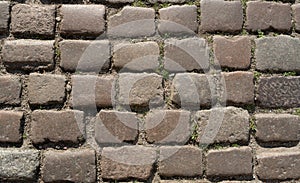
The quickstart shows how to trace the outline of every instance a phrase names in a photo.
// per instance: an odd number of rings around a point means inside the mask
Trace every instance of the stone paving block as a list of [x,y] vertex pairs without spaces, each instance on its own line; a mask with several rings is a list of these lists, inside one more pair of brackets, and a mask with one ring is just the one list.
[[265,149],[257,152],[257,176],[262,180],[276,180],[295,179],[299,179],[300,177],[300,153],[299,148],[275,148],[273,149]]
[[21,90],[21,82],[19,77],[18,76],[8,75],[2,75],[4,76],[0,76],[0,103],[2,104],[6,104],[15,105],[20,104]]
[[101,167],[101,177],[104,179],[121,180],[128,179],[132,178],[142,180],[146,180],[150,177],[153,170],[153,165],[156,160],[157,156],[155,149],[151,147],[135,146],[124,146],[119,148],[107,147],[103,148],[101,155],[100,165]]
[[292,4],[292,8],[294,17],[295,25],[295,29],[296,31],[300,31],[300,3],[298,3],[293,5]]
[[116,80],[115,76],[111,75],[100,76],[88,75],[74,75],[71,77],[72,81],[72,86],[73,86],[71,94],[71,101],[74,108],[90,108],[92,107],[96,109],[96,107],[104,108],[108,107],[112,107],[115,103],[115,84]]
[[98,112],[97,118],[95,124],[95,138],[96,140],[99,145],[108,145],[119,144],[117,145],[128,143],[132,143],[136,141],[138,137],[138,131],[139,121],[137,117],[136,118],[136,113],[130,112],[120,112],[113,110],[101,110],[99,114]]
[[222,107],[218,108],[214,108],[209,110],[202,110],[197,112],[195,119],[198,125],[198,137],[197,141],[201,144],[220,143],[236,143],[240,142],[247,143],[249,139],[249,119],[250,117],[247,111],[240,108],[232,107]]
[[29,103],[32,105],[38,105],[57,104],[61,104],[63,103],[66,96],[65,88],[66,82],[66,77],[62,75],[44,74],[33,73],[29,75],[28,91]]
[[32,5],[24,4],[17,4],[12,7],[11,18],[11,33],[14,34],[19,35],[23,37],[25,36],[28,37],[40,35],[49,38],[54,38],[55,22],[55,6],[51,5],[36,5],[30,4]]
[[108,18],[108,29],[107,33],[109,37],[138,37],[153,36],[155,33],[155,24],[154,20],[155,16],[155,12],[153,8],[136,7],[126,6],[118,13],[109,17]]
[[30,138],[34,144],[39,144],[52,142],[53,143],[58,143],[62,142],[71,143],[77,143],[84,138],[84,122],[83,120],[84,116],[83,112],[74,110],[57,111],[51,110],[34,110],[31,115],[31,121]]
[[0,1],[0,33],[5,33],[7,32],[9,27],[8,28],[9,14],[9,2],[7,1]]
[[188,142],[192,132],[191,129],[190,112],[181,110],[153,110],[148,113],[145,118],[145,124],[144,124],[147,140],[149,143],[162,144],[174,144],[183,145]]
[[294,77],[290,77],[274,76],[272,77],[264,77],[260,78],[260,79],[257,91],[257,97],[258,105],[262,106],[263,107],[275,108],[290,107],[299,107],[300,105],[300,77],[296,76]]
[[96,182],[96,156],[94,151],[89,149],[76,149],[78,150],[57,151],[51,150],[44,153],[44,157],[43,161],[44,167],[43,165],[41,169],[42,179],[45,182],[60,182],[58,181],[81,182],[92,183]]
[[158,165],[158,171],[160,176],[165,177],[190,177],[201,176],[203,172],[202,157],[202,151],[200,148],[191,146],[163,146],[159,148],[160,153]]
[[92,41],[78,40],[65,40],[60,43],[60,55],[61,53],[60,67],[64,70],[72,72],[76,71],[87,72],[104,73],[109,71],[110,65],[110,44],[108,40],[96,40]]
[[299,141],[300,139],[300,117],[296,115],[284,114],[257,114],[255,115],[256,123],[256,136],[257,140],[264,142],[286,142]]
[[243,20],[243,12],[242,5],[240,1],[233,1],[213,0],[201,0],[200,4],[201,8],[201,16],[200,31],[205,32],[215,32],[219,31],[224,32],[231,32],[229,33],[237,32],[242,30]]
[[250,31],[254,31],[265,30],[274,29],[278,31],[288,32],[291,29],[292,25],[292,20],[291,9],[290,5],[286,3],[287,4],[272,2],[251,1],[247,2],[246,17],[246,29]]
[[240,147],[238,148],[230,148],[219,150],[209,150],[207,156],[207,163],[206,172],[207,176],[212,177],[227,177],[248,176],[252,177],[252,155],[251,148],[249,147]]
[[105,12],[105,6],[101,5],[62,5],[60,9],[60,13],[62,17],[61,25],[61,29],[60,30],[63,35],[80,35],[95,36],[99,36],[104,32],[105,26],[105,18],[104,20]]
[[19,180],[32,180],[30,181],[37,180],[37,179],[36,175],[39,167],[39,151],[35,150],[27,149],[5,148],[1,148],[0,151],[0,178],[4,179]]
[[219,36],[214,36],[213,43],[214,52],[215,56],[215,64],[219,64],[222,67],[238,69],[246,69],[250,66],[251,56],[251,41],[249,37],[244,36],[234,37],[233,39],[229,39],[225,37]]
[[151,41],[146,41],[148,42],[130,43],[121,43],[117,44],[114,46],[113,57],[113,67],[117,69],[120,72],[129,72],[127,71],[136,72],[142,72],[146,71],[153,72],[158,68],[159,64],[159,63],[158,59],[160,55],[158,43]]
[[21,120],[23,117],[23,112],[7,111],[1,110],[0,113],[0,143],[17,143],[21,142],[22,138],[20,128],[21,130]]
[[197,7],[194,5],[184,5],[180,6],[178,5],[174,5],[169,7],[160,9],[159,12],[159,18],[158,30],[161,35],[170,35],[168,34],[175,35],[195,35],[197,31],[198,27],[197,16]]
[[181,72],[199,70],[208,70],[209,68],[209,49],[208,45],[205,40],[206,39],[198,38],[188,38],[180,40],[179,40],[172,38],[173,39],[168,39],[165,41],[164,52],[165,50],[164,59],[164,68],[169,72]]
[[299,64],[300,52],[298,51],[300,48],[300,39],[284,35],[282,35],[275,37],[268,37],[256,39],[256,48],[255,52],[256,64],[256,69],[263,71],[300,71],[300,62]]
[[28,40],[21,39],[19,40],[8,40],[4,41],[4,44],[2,50],[2,60],[4,64],[8,70],[30,70],[28,71],[44,69],[50,70],[49,69],[53,68],[54,64],[54,52],[53,47],[54,41],[46,41],[34,40],[26,39]]

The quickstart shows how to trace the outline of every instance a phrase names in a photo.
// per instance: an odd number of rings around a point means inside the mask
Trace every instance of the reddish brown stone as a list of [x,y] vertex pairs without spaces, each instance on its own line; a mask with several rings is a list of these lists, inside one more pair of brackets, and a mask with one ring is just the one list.
[[81,182],[92,183],[96,182],[96,159],[94,150],[84,149],[76,149],[78,150],[56,151],[46,151],[44,154],[43,165],[41,169],[42,179],[45,182],[57,182],[62,181],[77,182]]
[[9,143],[17,143],[21,141],[21,130],[20,132],[21,126],[21,120],[23,116],[23,113],[21,112],[7,111],[0,111],[0,142]]
[[0,79],[0,103],[3,104],[11,104],[13,105],[20,104],[21,88],[21,83],[19,77],[15,76],[8,75],[4,76],[1,76]]

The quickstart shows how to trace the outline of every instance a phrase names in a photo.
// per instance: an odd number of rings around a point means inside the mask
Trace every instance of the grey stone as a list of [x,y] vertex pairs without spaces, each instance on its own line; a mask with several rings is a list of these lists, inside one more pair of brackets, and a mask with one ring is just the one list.
[[0,77],[0,103],[3,104],[11,104],[13,105],[20,104],[21,90],[21,82],[19,77],[11,75],[5,75]]
[[0,142],[9,143],[18,143],[22,140],[20,128],[21,130],[21,120],[23,116],[23,112],[6,111],[2,110],[0,112],[0,127],[1,125],[0,132]]
[[300,31],[300,3],[292,5],[292,7],[294,15],[295,27],[296,31]]
[[35,150],[23,149],[5,148],[7,149],[0,149],[0,178],[16,180],[37,180],[36,173],[38,171],[39,163],[39,151]]
[[7,1],[0,1],[0,32],[2,33],[6,33],[8,29],[9,12],[9,2]]
[[135,7],[125,6],[120,12],[115,15],[109,17],[108,20],[108,29],[107,33],[109,37],[136,37],[153,36],[155,33],[155,24],[154,20],[155,16],[155,11],[151,8]]
[[204,110],[196,112],[196,121],[198,125],[198,137],[197,141],[202,144],[219,143],[235,143],[240,142],[247,143],[249,139],[249,115],[247,111],[240,108],[230,107],[225,108],[221,107],[219,108],[215,108],[208,110]]
[[268,37],[256,39],[256,49],[255,53],[256,63],[256,67],[258,70],[267,71],[300,71],[300,61],[299,63],[300,53],[299,51],[300,47],[300,40],[297,38],[293,38],[289,36],[283,35],[275,37]]

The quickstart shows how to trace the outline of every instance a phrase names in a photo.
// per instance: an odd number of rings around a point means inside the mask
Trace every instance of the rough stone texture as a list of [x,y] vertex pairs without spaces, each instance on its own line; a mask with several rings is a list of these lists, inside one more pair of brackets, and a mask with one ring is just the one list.
[[138,37],[151,36],[155,34],[155,24],[154,20],[155,16],[155,12],[154,9],[150,8],[135,7],[125,6],[120,12],[115,15],[109,17],[108,20],[108,28],[107,32],[108,36],[113,37]]
[[92,41],[76,40],[65,40],[60,43],[60,50],[61,54],[60,67],[67,71],[71,71],[72,72],[76,71],[89,72],[97,72],[95,73],[104,72],[108,72],[110,65],[110,44],[108,40],[96,40]]
[[6,179],[21,180],[35,180],[36,178],[36,172],[38,171],[39,161],[39,151],[35,150],[24,149],[6,148],[7,149],[2,148],[1,150],[0,148],[0,178]]
[[44,157],[43,161],[44,167],[43,165],[41,169],[42,179],[45,182],[65,181],[76,182],[81,182],[92,183],[96,182],[96,158],[94,150],[84,149],[77,149],[79,150],[55,151],[48,151],[44,153]]
[[119,4],[120,3],[132,3],[135,1],[133,0],[107,0],[108,2],[113,3]]
[[163,94],[162,81],[162,77],[156,74],[144,74],[146,73],[138,74],[123,73],[119,75],[119,80],[118,78],[119,84],[119,96],[118,101],[120,105],[127,107],[136,107],[136,106],[149,108],[156,107],[163,105]]
[[16,76],[8,75],[3,75],[5,76],[0,76],[0,103],[3,104],[9,104],[13,105],[20,104],[21,89],[21,85],[20,78]]
[[216,92],[215,94],[216,89],[215,85],[213,82],[213,77],[210,75],[199,74],[193,73],[183,73],[181,74],[176,74],[172,82],[171,97],[172,102],[176,104],[181,106],[181,108],[193,109],[199,109],[201,105],[202,106],[209,106],[216,101]]
[[299,148],[276,148],[274,149],[268,149],[262,150],[259,152],[257,152],[257,161],[258,163],[257,168],[257,172],[256,172],[259,178],[259,179],[264,180],[269,180],[267,179],[274,180],[295,179],[299,179],[300,177],[300,153]]
[[180,40],[174,39],[169,39],[165,41],[165,45],[164,49],[165,53],[164,66],[165,69],[170,72],[181,72],[197,70],[205,70],[209,69],[209,49],[208,45],[205,40],[206,39],[198,38],[189,38]]
[[247,143],[249,139],[249,115],[247,111],[240,108],[230,107],[225,108],[221,107],[219,108],[214,108],[214,109],[198,111],[196,114],[196,121],[198,125],[198,137],[197,141],[202,144],[219,143],[233,143],[240,142]]
[[31,115],[31,123],[30,138],[34,144],[38,144],[51,142],[56,143],[64,142],[77,143],[83,138],[84,130],[84,123],[83,119],[84,115],[83,112],[74,110],[57,111],[51,110],[34,110]]
[[240,1],[231,1],[209,0],[201,0],[201,20],[200,31],[205,32],[214,32],[218,31],[227,32],[236,32],[241,30],[242,29],[243,21],[243,12],[242,5]]
[[122,112],[105,110],[101,110],[97,117],[95,124],[95,138],[98,144],[103,145],[108,145],[119,144],[131,142],[131,143],[136,141],[138,136],[138,129],[139,121],[137,117],[136,118],[136,113],[128,112]]
[[177,177],[179,176],[184,177],[188,177],[201,176],[203,172],[202,157],[202,151],[200,148],[192,146],[172,146],[168,147],[163,147],[159,148],[160,152],[158,167],[158,171],[160,176],[165,177]]
[[296,115],[284,114],[257,114],[255,115],[256,121],[256,137],[259,141],[268,142],[284,142],[299,141],[300,139],[300,117]]
[[6,33],[8,29],[9,12],[9,2],[7,1],[0,1],[0,33]]
[[55,6],[45,5],[46,6],[39,5],[17,4],[12,7],[11,18],[11,33],[16,34],[22,36],[33,35],[54,36],[55,24]]
[[296,31],[300,31],[300,5],[299,3],[297,4],[292,5],[292,7],[294,14],[295,28]]
[[27,40],[21,40],[12,40],[11,41],[7,40],[4,43],[2,50],[2,60],[4,64],[9,70],[14,69],[28,70],[51,69],[54,63],[54,52],[53,47],[54,41]]
[[153,169],[153,165],[156,160],[156,153],[155,149],[150,147],[136,146],[122,146],[124,147],[117,148],[107,147],[103,149],[101,156],[100,164],[101,168],[101,177],[105,179],[121,180],[131,178],[137,178],[141,180],[145,180],[149,178]]
[[184,35],[188,34],[195,35],[197,31],[198,26],[197,17],[197,7],[194,5],[184,5],[180,6],[178,5],[174,5],[166,8],[159,9],[159,14],[160,20],[159,18],[158,30],[161,35],[169,34],[176,35]]
[[65,76],[61,75],[43,74],[42,74],[33,73],[29,75],[28,91],[29,103],[32,105],[36,105],[59,104],[63,103],[66,93],[65,94],[65,89],[66,81]]
[[72,79],[72,86],[73,86],[71,94],[71,101],[74,108],[94,108],[98,107],[102,108],[114,106],[112,105],[115,104],[115,84],[116,80],[114,76],[112,75],[103,76],[83,75],[73,75],[71,79]]
[[1,112],[0,110],[0,144],[1,142],[8,143],[19,143],[21,140],[21,130],[20,132],[21,126],[21,120],[23,116],[23,112],[6,111],[2,110]]
[[202,180],[177,180],[173,179],[171,180],[161,180],[160,183],[210,183],[210,181]]
[[213,44],[215,57],[215,64],[219,64],[222,67],[238,69],[246,69],[250,66],[251,56],[251,41],[249,37],[234,37],[233,39],[229,39],[225,37],[219,36],[214,36]]
[[175,111],[177,110],[154,110],[147,114],[145,118],[145,124],[144,126],[146,134],[147,141],[150,143],[161,144],[173,144],[184,145],[189,139],[191,135],[192,131],[191,132],[190,112],[181,110]]
[[251,1],[247,2],[246,17],[246,29],[252,31],[265,30],[274,29],[278,31],[282,31],[286,32],[290,30],[292,26],[292,23],[291,8],[289,4],[285,4],[273,2],[272,2]]
[[300,61],[299,63],[300,53],[299,51],[300,47],[300,39],[291,37],[286,35],[281,35],[276,37],[268,37],[264,38],[256,39],[256,49],[255,53],[256,63],[256,67],[258,70],[267,71],[300,71]]
[[222,93],[222,97],[225,99],[228,104],[235,104],[239,105],[248,104],[253,104],[254,102],[254,87],[253,74],[252,72],[248,72],[236,71],[237,72],[222,73],[223,78],[225,83],[221,82],[222,83],[224,88],[224,92]]
[[105,18],[104,20],[105,12],[105,6],[101,5],[62,5],[60,9],[60,13],[62,17],[61,25],[61,29],[60,30],[63,35],[69,35],[67,34],[78,35],[85,35],[100,36],[100,34],[104,32],[105,26]]
[[154,71],[158,68],[159,64],[158,59],[160,55],[159,51],[159,47],[157,43],[152,41],[148,41],[150,42],[128,43],[121,43],[114,46],[113,61],[113,65],[118,71],[123,72],[133,71],[132,72]]
[[258,87],[257,94],[257,102],[258,100],[260,106],[265,107],[269,107],[273,108],[280,107],[299,107],[300,105],[300,77],[288,77],[274,76],[272,77],[264,77],[260,78],[260,81]]
[[251,176],[252,174],[252,157],[251,148],[249,147],[242,147],[238,148],[230,148],[219,150],[209,150],[207,156],[207,165],[206,172],[207,176],[212,177],[223,177],[232,176],[230,177],[239,176]]

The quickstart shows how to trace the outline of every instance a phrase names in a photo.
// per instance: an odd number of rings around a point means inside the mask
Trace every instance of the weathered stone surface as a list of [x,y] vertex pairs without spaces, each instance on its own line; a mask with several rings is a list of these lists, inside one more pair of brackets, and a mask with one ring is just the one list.
[[221,66],[222,67],[238,69],[246,69],[250,66],[251,54],[251,41],[249,37],[234,37],[233,39],[229,39],[224,37],[218,36],[214,36],[213,44],[215,57],[215,64],[217,64]]
[[34,110],[31,115],[31,123],[30,138],[34,144],[38,144],[50,142],[56,143],[63,142],[77,143],[83,138],[84,130],[84,124],[83,119],[84,115],[83,112],[74,110],[59,111],[45,110]]
[[280,31],[288,31],[292,28],[292,23],[291,8],[289,4],[285,4],[273,2],[272,2],[251,1],[247,2],[246,17],[246,29],[253,31],[263,30],[274,29]]
[[130,43],[121,43],[114,46],[113,61],[113,65],[117,70],[121,72],[125,72],[132,71],[132,72],[155,71],[158,67],[159,64],[158,59],[160,55],[158,43],[151,41],[148,42]]
[[5,40],[2,50],[3,63],[9,70],[14,69],[28,70],[49,69],[53,67],[54,62],[53,57],[54,59],[54,52],[53,47],[54,41],[27,40],[11,40],[13,41]]
[[159,17],[160,17],[158,26],[158,30],[161,35],[169,34],[176,35],[183,35],[188,34],[195,35],[197,31],[198,26],[197,17],[197,7],[194,5],[184,5],[180,6],[178,5],[174,5],[169,7],[160,9],[159,12]]
[[183,73],[181,74],[176,74],[172,82],[171,97],[172,102],[176,104],[181,106],[181,108],[186,108],[188,109],[192,108],[199,109],[200,106],[209,106],[216,101],[216,92],[215,94],[216,89],[215,85],[213,82],[213,77],[210,75],[199,74],[193,73]]
[[258,87],[257,94],[257,99],[259,103],[260,106],[265,107],[269,107],[273,108],[278,107],[299,107],[300,105],[300,77],[286,77],[274,76],[272,77],[264,77],[260,78],[260,81]]
[[6,33],[8,29],[9,12],[9,2],[7,1],[0,1],[0,33]]
[[230,177],[239,176],[251,176],[252,174],[252,157],[251,148],[247,147],[241,147],[239,148],[229,148],[222,150],[212,150],[208,151],[207,158],[207,166],[206,170],[207,176],[212,177],[223,177],[232,176]]
[[148,143],[163,144],[177,144],[184,145],[189,139],[191,135],[191,131],[190,112],[181,110],[153,110],[146,115],[145,122],[145,130]]
[[295,27],[296,31],[300,31],[300,3],[292,5],[292,7],[294,14]]
[[65,93],[66,78],[62,75],[42,74],[33,73],[29,75],[28,91],[29,103],[33,105],[41,105],[52,104],[63,103],[66,94]]
[[172,72],[181,72],[197,70],[205,70],[209,69],[209,49],[208,45],[205,40],[206,39],[198,38],[189,38],[180,40],[174,39],[169,39],[165,41],[165,45],[164,49],[165,51],[164,67],[167,71]]
[[219,143],[232,143],[241,142],[246,143],[249,139],[249,115],[247,111],[239,108],[231,107],[227,107],[225,108],[222,107],[218,108],[214,108],[210,110],[204,110],[196,112],[196,119],[195,119],[198,124],[198,137],[197,141],[202,144]]
[[49,5],[43,6],[45,5],[35,5],[21,4],[17,4],[12,7],[11,18],[11,33],[23,36],[32,35],[38,35],[49,36],[53,37],[54,36],[55,24],[55,6]]
[[255,115],[256,121],[256,137],[259,141],[268,142],[280,142],[299,141],[300,139],[300,117],[296,115],[284,114],[257,114]]
[[60,13],[62,17],[61,28],[60,30],[62,34],[67,35],[67,34],[78,35],[85,35],[100,36],[100,34],[104,31],[105,27],[105,18],[104,20],[105,12],[105,6],[101,5],[62,5],[60,9]]
[[45,182],[56,182],[60,181],[81,182],[92,183],[96,182],[96,158],[94,150],[84,149],[77,149],[79,150],[55,151],[46,151],[44,154],[43,165],[41,169],[42,179]]
[[119,75],[119,80],[118,78],[119,84],[119,96],[118,100],[119,104],[124,106],[127,107],[131,106],[133,107],[137,107],[135,106],[150,108],[155,107],[163,105],[163,96],[162,77],[156,74],[144,74],[146,73],[138,74],[123,73]]
[[94,72],[98,73],[101,72],[108,72],[110,65],[110,44],[108,40],[96,40],[92,41],[74,40],[65,40],[60,43],[60,48],[61,56],[60,67],[67,71],[71,71]]
[[209,0],[201,0],[201,21],[200,30],[204,32],[214,32],[218,31],[227,32],[236,32],[241,30],[242,29],[243,21],[243,12],[242,5],[240,1],[231,1]]
[[173,179],[171,180],[161,180],[160,183],[211,183],[209,181],[203,180],[177,180]]
[[73,105],[74,108],[89,108],[94,107],[96,110],[96,107],[102,107],[100,108],[111,107],[114,103],[115,105],[115,84],[116,80],[114,76],[112,75],[103,76],[83,75],[74,75],[70,78],[72,78],[72,84],[71,101]]
[[38,171],[39,163],[39,151],[35,150],[23,149],[19,149],[8,148],[4,149],[0,149],[0,178],[6,179],[19,180],[37,180],[36,173]]
[[151,36],[155,34],[155,24],[154,20],[155,16],[155,12],[153,8],[134,7],[126,6],[117,14],[109,17],[108,20],[108,30],[107,32],[108,36],[113,37],[138,37]]
[[139,121],[137,117],[136,118],[136,113],[128,112],[122,112],[105,110],[101,110],[97,117],[95,124],[95,138],[98,144],[103,145],[109,145],[127,143],[133,142],[137,140],[138,134],[138,127]]
[[0,76],[0,103],[3,104],[11,104],[13,105],[20,104],[21,89],[21,85],[20,78],[16,76],[8,75],[3,75],[5,76]]
[[117,3],[115,4],[122,3],[132,3],[135,1],[133,0],[106,0],[111,3]]
[[256,49],[255,53],[256,63],[256,67],[258,70],[275,71],[300,71],[300,64],[299,60],[300,56],[300,52],[298,51],[300,48],[300,39],[284,35],[282,35],[275,37],[268,37],[256,39]]
[[163,177],[175,177],[179,176],[186,177],[201,176],[203,172],[202,157],[202,150],[199,148],[191,146],[174,146],[166,147],[162,146],[164,147],[159,148],[160,152],[158,167],[159,175]]
[[276,148],[274,149],[270,149],[262,150],[259,152],[257,152],[257,160],[258,164],[257,167],[257,172],[256,172],[259,178],[259,179],[264,180],[269,180],[267,179],[274,180],[295,179],[299,179],[300,177],[300,152],[298,148]]
[[243,104],[253,104],[254,102],[254,86],[253,73],[251,72],[235,71],[237,72],[222,73],[223,78],[225,83],[222,82],[224,89],[224,93],[223,91],[222,95],[228,104],[238,104],[236,105]]
[[117,148],[107,147],[103,149],[101,156],[100,167],[101,165],[101,174],[102,178],[107,179],[119,180],[131,178],[134,178],[142,180],[147,180],[151,176],[151,172],[153,169],[153,165],[156,160],[156,153],[155,148],[139,146],[122,146],[124,147]]
[[1,142],[8,143],[17,143],[21,141],[21,130],[20,132],[21,124],[21,120],[23,116],[23,113],[21,112],[7,111],[2,110],[1,112],[0,110],[0,144]]

